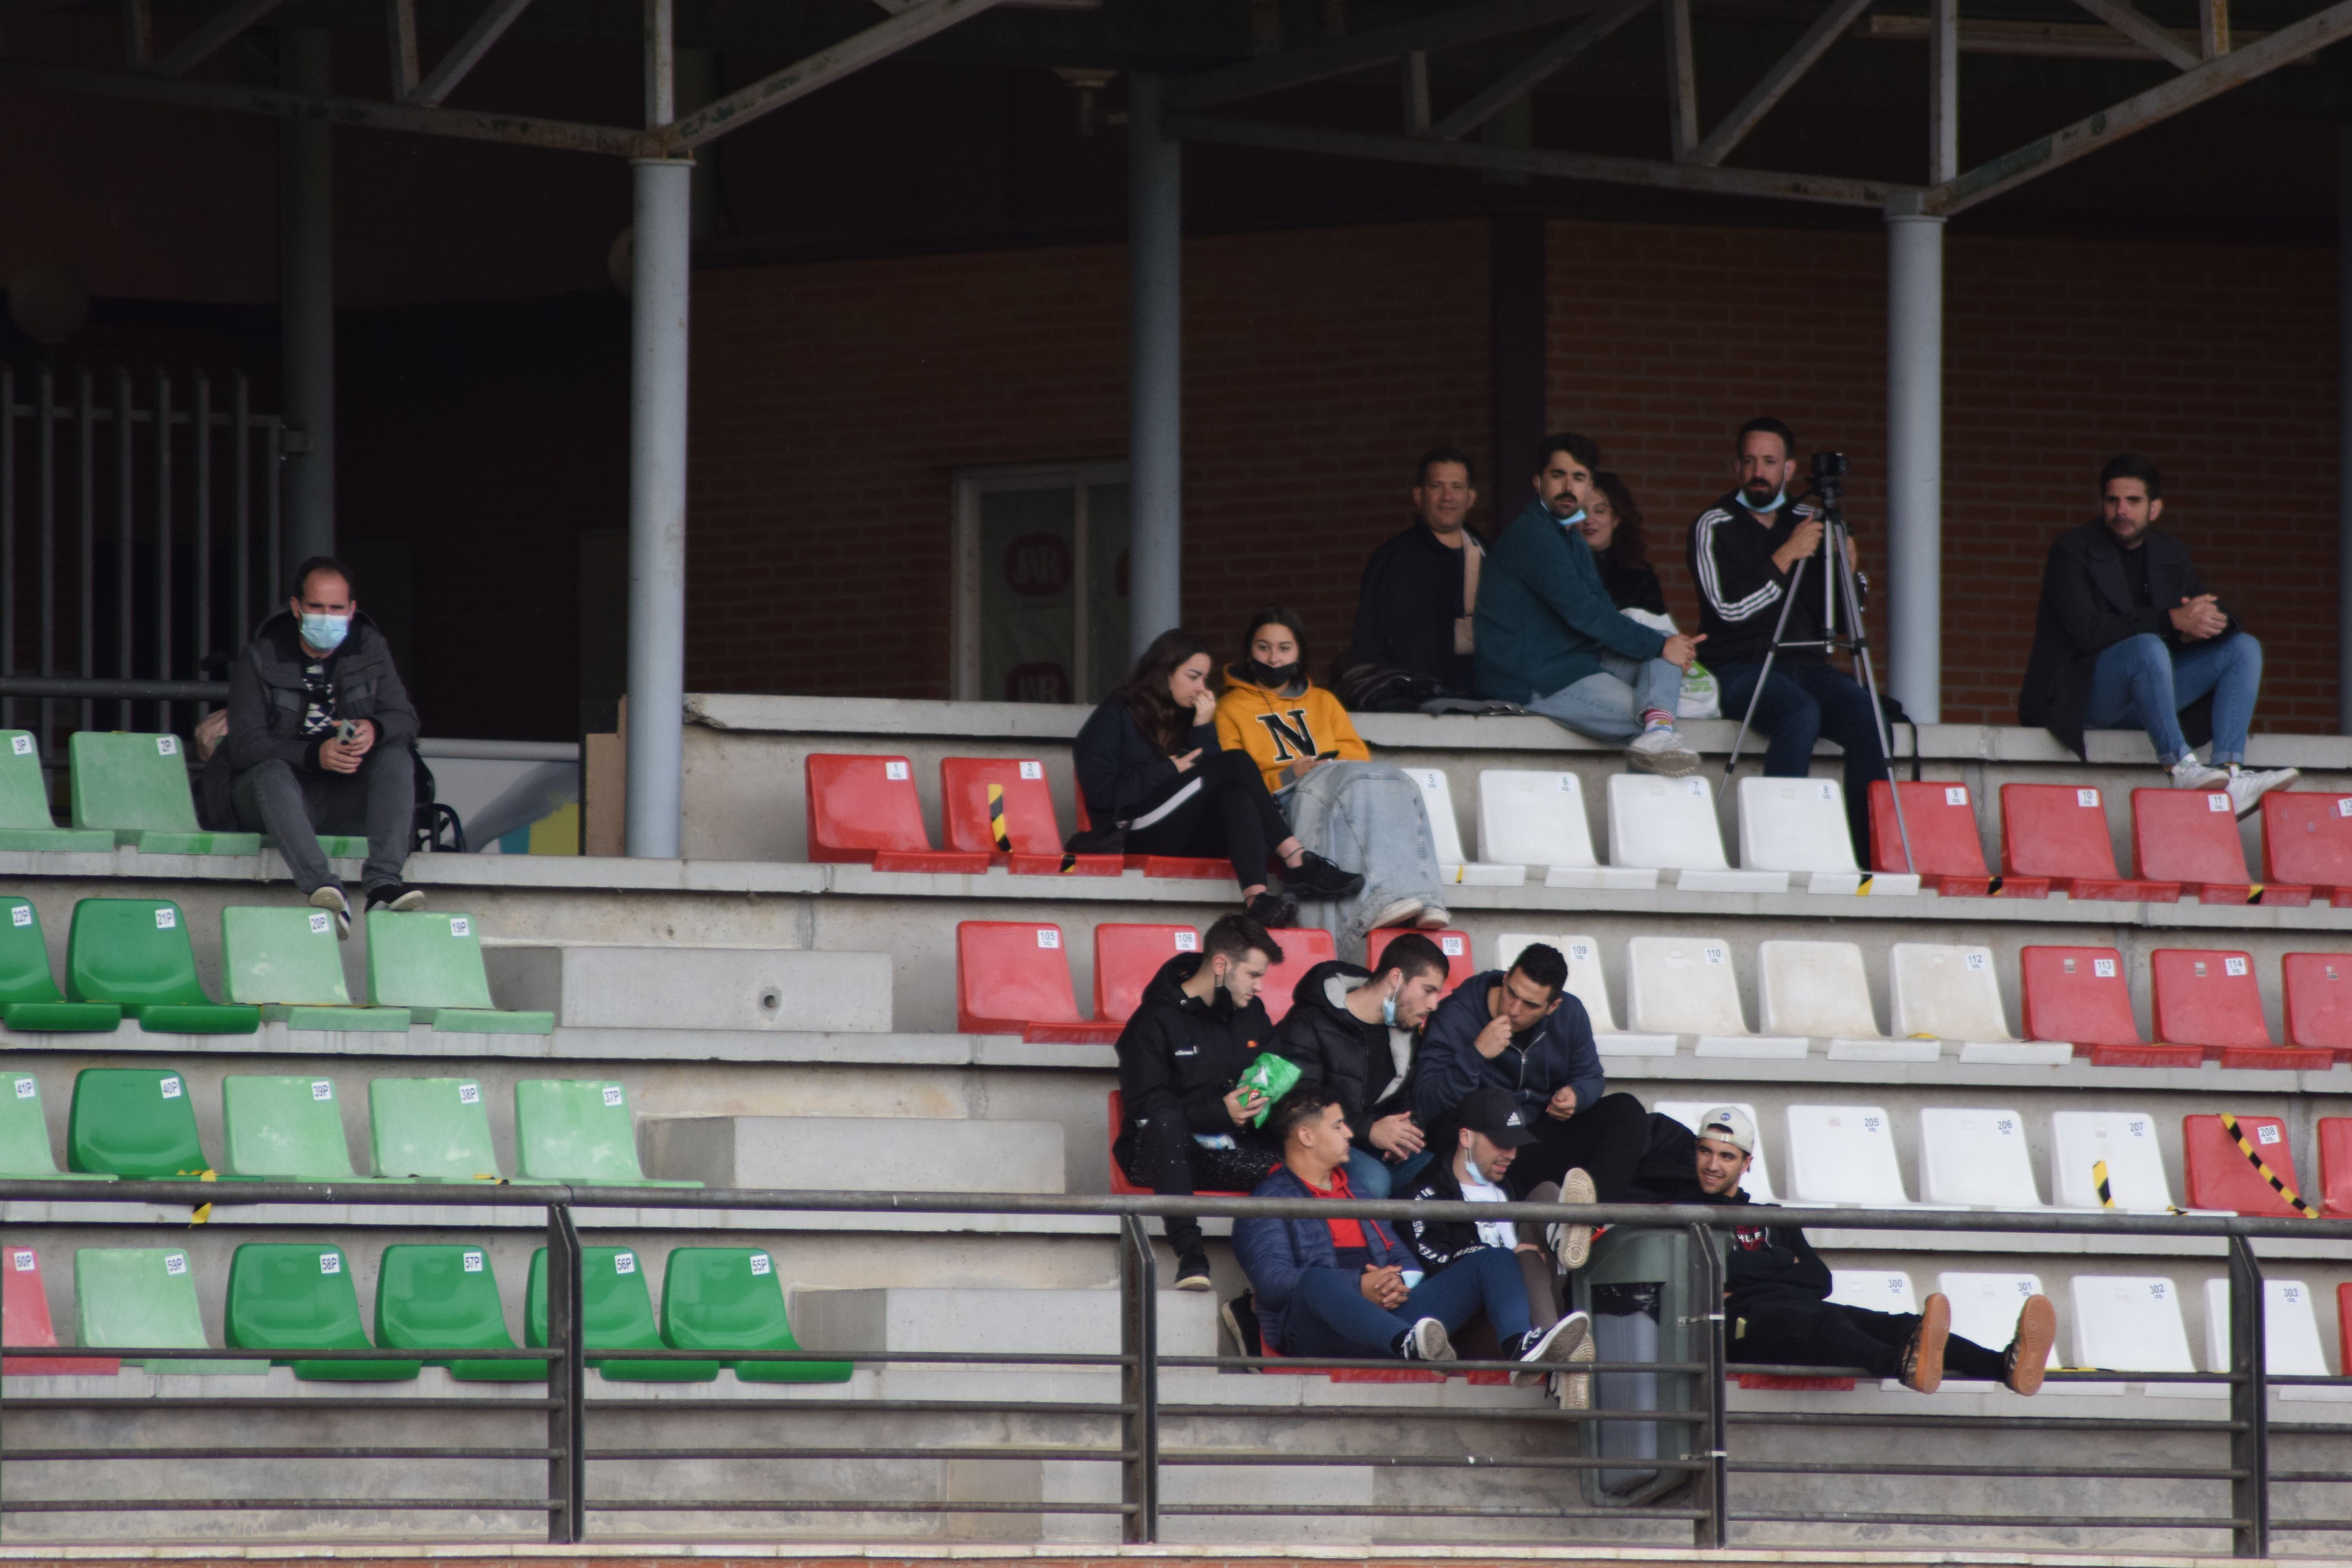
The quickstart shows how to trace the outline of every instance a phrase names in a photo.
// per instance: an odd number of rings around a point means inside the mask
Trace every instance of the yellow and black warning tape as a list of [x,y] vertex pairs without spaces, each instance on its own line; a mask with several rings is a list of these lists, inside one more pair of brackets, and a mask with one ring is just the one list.
[[2272,1187],[2290,1207],[2305,1218],[2320,1218],[2320,1210],[2309,1204],[2269,1165],[2245,1133],[2234,1115],[2225,1111],[2219,1116],[2221,1127],[2231,1138],[2259,1176]]
[[[2112,1194],[2108,1163],[2105,1161],[2095,1161],[2093,1171],[2096,1194],[2102,1208],[2112,1209],[2118,1207]],[[2188,1211],[2168,1204],[2167,1212],[2176,1215],[2183,1215]]]
[[1005,814],[1004,789],[1002,784],[991,783],[986,785],[989,823],[992,840],[998,852],[1009,852],[1012,848]]

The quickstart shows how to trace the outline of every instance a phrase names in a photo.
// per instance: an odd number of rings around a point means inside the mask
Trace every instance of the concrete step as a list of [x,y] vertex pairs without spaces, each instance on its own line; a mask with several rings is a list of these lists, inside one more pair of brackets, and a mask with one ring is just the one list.
[[638,1134],[647,1173],[662,1178],[700,1180],[706,1186],[782,1190],[1051,1194],[1065,1191],[1065,1127],[1058,1121],[979,1121],[935,1118],[733,1116],[640,1118]]
[[887,1032],[891,1027],[891,960],[888,952],[816,952],[751,947],[492,942],[483,952],[494,994],[504,1007],[553,1012],[560,1026],[701,1031]]
[[[796,1336],[812,1350],[985,1351],[1045,1353],[1116,1354],[1121,1342],[1119,1294],[1115,1290],[889,1287],[860,1289],[795,1289],[790,1308]],[[1214,1355],[1218,1330],[1214,1293],[1164,1290],[1158,1292],[1159,1351],[1169,1355]]]

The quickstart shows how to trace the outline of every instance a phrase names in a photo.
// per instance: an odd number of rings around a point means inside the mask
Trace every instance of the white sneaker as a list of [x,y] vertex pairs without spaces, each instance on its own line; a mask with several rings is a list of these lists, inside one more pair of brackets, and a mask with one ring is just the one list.
[[351,934],[352,917],[347,897],[340,885],[327,882],[315,889],[307,900],[311,907],[329,911],[334,919],[337,937],[341,941],[348,941]]
[[1660,726],[1647,731],[1625,748],[1628,766],[1635,772],[1648,772],[1669,777],[1680,777],[1695,772],[1702,763],[1699,754],[1687,747],[1671,726]]
[[2284,769],[2252,772],[2231,770],[2227,775],[2226,790],[2232,801],[2236,816],[2244,817],[2255,809],[2262,795],[2273,789],[2283,787],[2299,777],[2299,769]]
[[[1588,1259],[1593,1233],[1590,1226],[1556,1223],[1549,1227],[1547,1236],[1559,1268],[1568,1272],[1582,1267]],[[1590,1205],[1597,1202],[1597,1191],[1590,1174],[1581,1168],[1573,1168],[1565,1173],[1559,1184],[1559,1202],[1568,1205]]]
[[[1566,1372],[1554,1374],[1554,1392],[1560,1409],[1583,1410],[1591,1407],[1592,1373],[1580,1372]],[[1589,1334],[1570,1355],[1570,1364],[1589,1363],[1597,1360],[1597,1346]]]
[[2222,788],[2231,777],[2227,770],[2206,765],[2190,753],[2173,765],[2169,772],[2170,786],[2177,789],[2192,790],[2208,790]]
[[1445,930],[1451,923],[1451,912],[1441,906],[1424,905],[1413,923],[1421,930],[1433,931]]
[[1450,1361],[1456,1357],[1444,1324],[1437,1318],[1423,1318],[1415,1322],[1406,1335],[1402,1354],[1405,1361],[1433,1362]]
[[1378,911],[1370,922],[1369,930],[1415,924],[1425,908],[1423,900],[1412,898],[1402,898],[1389,903]]

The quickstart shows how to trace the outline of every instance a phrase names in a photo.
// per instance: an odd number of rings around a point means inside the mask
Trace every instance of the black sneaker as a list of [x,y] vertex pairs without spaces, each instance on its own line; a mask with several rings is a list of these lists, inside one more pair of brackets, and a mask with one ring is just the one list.
[[1285,871],[1283,879],[1286,889],[1295,896],[1314,900],[1335,900],[1351,898],[1361,890],[1365,881],[1361,874],[1348,872],[1312,851],[1303,852],[1301,865]]
[[1396,1352],[1405,1361],[1439,1362],[1455,1360],[1455,1353],[1444,1324],[1435,1318],[1423,1318],[1402,1333],[1395,1344]]
[[371,913],[381,907],[398,912],[408,912],[422,906],[425,896],[424,889],[400,882],[392,882],[378,885],[368,889],[365,901],[365,912]]
[[[1253,1292],[1244,1292],[1220,1306],[1219,1314],[1222,1322],[1240,1355],[1255,1357],[1263,1355],[1260,1326],[1255,1309]],[[1252,1367],[1239,1370],[1255,1373],[1263,1369]]]
[[1269,930],[1286,929],[1297,925],[1298,908],[1297,900],[1289,893],[1261,892],[1247,902],[1243,912],[1248,917]]
[[1197,1247],[1180,1253],[1176,1268],[1173,1288],[1180,1290],[1204,1291],[1212,1289],[1211,1268],[1204,1251]]

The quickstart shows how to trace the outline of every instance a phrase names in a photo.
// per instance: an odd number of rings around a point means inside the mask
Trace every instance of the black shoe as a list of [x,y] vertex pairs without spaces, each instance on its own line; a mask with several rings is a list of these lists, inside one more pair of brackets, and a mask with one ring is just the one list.
[[1261,892],[1247,902],[1243,912],[1248,917],[1269,930],[1291,928],[1297,924],[1298,910],[1297,900],[1289,893]]
[[1180,1252],[1172,1287],[1179,1290],[1205,1291],[1212,1289],[1211,1268],[1204,1251],[1197,1247]]
[[1455,1360],[1455,1354],[1444,1322],[1434,1318],[1423,1318],[1401,1335],[1395,1346],[1398,1354],[1405,1361],[1436,1362]]
[[1312,851],[1306,851],[1298,867],[1286,870],[1283,879],[1286,892],[1301,898],[1331,900],[1351,898],[1361,890],[1365,881],[1361,874],[1348,872]]
[[424,889],[400,882],[392,882],[378,885],[368,889],[365,901],[365,912],[372,913],[380,907],[398,912],[407,912],[421,907],[425,896]]
[[[1252,1292],[1244,1292],[1220,1306],[1219,1315],[1227,1333],[1237,1348],[1237,1354],[1254,1357],[1262,1355],[1260,1328]],[[1258,1368],[1241,1369],[1254,1373],[1263,1369]]]

